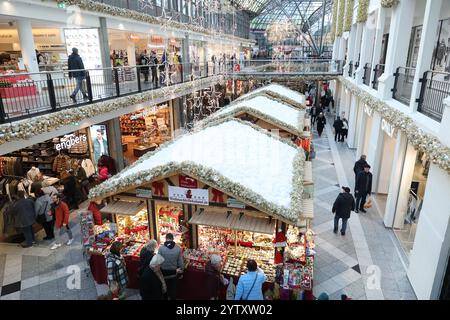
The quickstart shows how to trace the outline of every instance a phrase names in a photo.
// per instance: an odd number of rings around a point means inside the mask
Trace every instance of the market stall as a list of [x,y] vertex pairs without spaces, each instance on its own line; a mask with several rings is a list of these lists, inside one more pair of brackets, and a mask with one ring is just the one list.
[[[102,211],[123,217],[123,212],[129,213],[122,222],[116,218],[114,231],[108,230],[108,242],[100,233],[95,236],[90,250],[95,258],[90,260],[96,282],[106,281],[105,274],[97,270],[105,270],[104,259],[98,257],[108,249],[108,243],[113,240],[122,241],[125,245],[124,253],[128,271],[131,280],[129,286],[134,287],[136,275],[134,262],[147,239],[134,236],[137,232],[148,232],[149,237],[162,243],[167,232],[174,233],[176,242],[182,247],[185,260],[185,272],[179,282],[178,296],[182,299],[194,299],[207,298],[206,283],[205,264],[214,252],[223,256],[223,275],[237,283],[239,276],[244,272],[247,259],[254,258],[269,277],[264,288],[282,292],[288,298],[298,297],[301,292],[303,298],[310,298],[312,294],[314,244],[313,233],[309,229],[313,213],[312,198],[304,192],[305,154],[293,143],[271,135],[267,131],[247,122],[236,119],[226,118],[195,130],[191,133],[177,138],[154,152],[146,154],[134,164],[91,191],[91,199],[109,199],[109,204]],[[131,203],[127,204],[123,201],[143,203],[130,212]],[[142,212],[142,219],[136,218]]]

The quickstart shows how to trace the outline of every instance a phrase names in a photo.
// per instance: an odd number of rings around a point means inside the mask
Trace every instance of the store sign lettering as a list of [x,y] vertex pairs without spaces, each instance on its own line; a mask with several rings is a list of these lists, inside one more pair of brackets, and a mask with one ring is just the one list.
[[365,113],[366,113],[370,116],[372,117],[373,113],[373,109],[372,109],[365,104],[364,107]]
[[180,175],[179,178],[179,186],[185,188],[194,188],[194,189],[198,188],[198,185],[197,180],[187,176]]
[[158,110],[162,108],[167,107],[167,105],[162,105],[164,106],[154,106],[150,107],[142,112],[134,114],[131,117],[130,115],[130,120],[135,120],[147,117],[147,116],[154,115]]
[[140,188],[136,189],[136,197],[145,198],[152,198],[152,190],[150,189],[138,189]]
[[233,198],[228,198],[227,201],[227,207],[234,208],[245,209],[245,204]]
[[209,205],[209,194],[208,189],[198,189],[169,186],[169,201],[176,202],[192,204],[201,205]]
[[87,137],[84,133],[83,135],[77,136],[72,136],[64,141],[55,145],[55,149],[58,151],[62,150],[63,149],[70,149],[74,146],[83,142],[87,142]]
[[392,138],[394,136],[395,128],[389,123],[384,119],[382,119],[381,126],[382,126],[382,130],[390,137]]

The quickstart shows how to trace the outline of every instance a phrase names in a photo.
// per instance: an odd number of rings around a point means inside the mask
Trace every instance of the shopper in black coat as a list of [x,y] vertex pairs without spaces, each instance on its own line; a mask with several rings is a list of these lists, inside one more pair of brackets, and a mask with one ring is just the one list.
[[323,130],[326,124],[326,120],[322,112],[319,115],[318,119],[317,117],[317,129],[319,136],[320,137],[321,137]]
[[353,170],[355,174],[355,187],[356,185],[356,180],[358,173],[364,171],[364,166],[368,165],[367,161],[366,160],[366,155],[361,155],[360,159],[359,160],[355,162]]
[[334,120],[333,126],[335,130],[335,141],[340,140],[340,137],[343,125],[343,121],[341,120],[339,116],[338,115],[335,121]]
[[14,226],[22,231],[25,238],[26,244],[22,244],[22,247],[25,248],[31,247],[35,241],[34,233],[33,228],[33,224],[36,223],[36,217],[34,205],[34,201],[30,198],[24,198],[24,191],[19,191],[17,195],[14,200],[16,200],[14,204],[11,208],[9,214],[14,215]]
[[335,213],[334,224],[334,228],[333,233],[337,233],[338,229],[339,219],[342,219],[341,235],[345,235],[347,225],[347,221],[350,217],[351,211],[355,210],[355,201],[354,197],[350,193],[350,188],[346,187],[342,187],[343,192],[339,194],[332,207],[332,212]]
[[355,188],[356,204],[356,208],[355,213],[360,211],[365,213],[364,204],[365,204],[367,195],[370,195],[372,191],[372,173],[369,173],[370,167],[368,164],[364,166],[364,170],[358,173],[356,180]]

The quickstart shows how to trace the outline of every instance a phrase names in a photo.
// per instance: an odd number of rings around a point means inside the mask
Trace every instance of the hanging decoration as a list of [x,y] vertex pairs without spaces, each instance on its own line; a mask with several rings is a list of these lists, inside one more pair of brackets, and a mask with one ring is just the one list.
[[336,34],[337,20],[338,0],[334,0],[333,2],[332,11],[332,16],[331,35],[331,42],[334,42],[335,40]]
[[357,19],[357,23],[364,23],[367,21],[368,17],[368,12],[370,1],[368,0],[359,0],[358,2]]
[[351,30],[353,19],[354,4],[354,0],[347,0],[345,18],[344,27],[344,31],[347,32]]
[[400,0],[381,0],[381,6],[385,8],[390,8],[394,7],[399,4]]
[[415,121],[407,115],[391,107],[385,102],[368,93],[343,77],[339,77],[339,80],[347,90],[360,99],[366,105],[380,114],[382,118],[391,124],[395,128],[405,133],[409,142],[413,145],[416,150],[423,152],[429,156],[431,161],[449,174],[450,174],[450,148],[440,142],[438,138],[435,136],[426,132],[416,125]]
[[339,8],[337,26],[337,30],[336,34],[338,37],[342,36],[343,32],[343,28],[345,16],[345,4],[346,0],[339,0]]

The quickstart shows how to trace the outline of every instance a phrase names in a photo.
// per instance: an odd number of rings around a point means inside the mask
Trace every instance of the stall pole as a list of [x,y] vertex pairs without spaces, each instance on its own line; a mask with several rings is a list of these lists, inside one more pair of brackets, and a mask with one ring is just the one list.
[[152,224],[152,232],[154,235],[154,239],[156,239],[159,244],[160,239],[159,238],[159,234],[157,225],[156,210],[155,202],[156,201],[152,200],[149,202],[150,206]]
[[[286,223],[282,222],[281,227],[282,232],[285,236],[286,234],[287,227]],[[284,260],[284,257],[285,247],[282,247],[281,250],[281,254]]]
[[235,236],[235,256],[237,256],[237,245],[238,241],[237,236],[237,230],[234,230]]
[[150,201],[147,199],[146,198],[147,213],[148,223],[149,233],[150,239],[155,239],[154,226],[154,222],[152,218],[152,213]]

